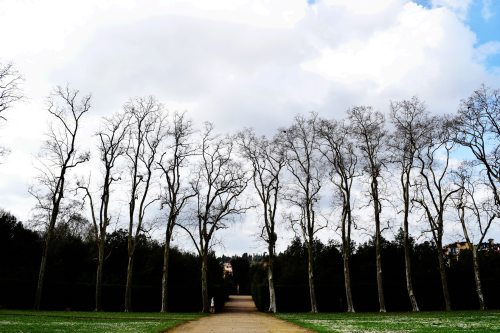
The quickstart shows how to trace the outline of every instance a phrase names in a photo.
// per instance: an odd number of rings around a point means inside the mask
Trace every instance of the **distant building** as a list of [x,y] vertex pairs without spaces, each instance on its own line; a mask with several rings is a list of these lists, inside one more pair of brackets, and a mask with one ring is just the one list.
[[488,241],[487,243],[483,243],[479,246],[479,250],[481,251],[485,251],[490,252],[488,251],[500,252],[500,245],[499,243],[495,244],[494,241],[494,239],[488,239]]
[[[443,253],[450,259],[456,259],[457,261],[461,250],[468,250],[469,248],[467,242],[454,242],[456,243],[446,244],[443,248]],[[488,239],[488,242],[480,244],[478,250],[481,251],[487,251],[487,252],[491,251],[500,252],[500,244],[495,244],[493,239]]]
[[443,246],[443,250],[444,254],[448,256],[448,258],[453,259],[458,259],[459,254],[461,250],[464,250],[469,249],[467,242],[457,242],[455,243],[447,244]]
[[230,263],[221,263],[223,267],[223,275],[224,279],[227,275],[232,275],[232,267]]

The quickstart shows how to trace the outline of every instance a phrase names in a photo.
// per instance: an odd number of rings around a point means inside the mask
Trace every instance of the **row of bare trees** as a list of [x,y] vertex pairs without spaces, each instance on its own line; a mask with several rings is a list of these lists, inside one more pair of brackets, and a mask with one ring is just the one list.
[[[94,134],[98,139],[97,147],[100,173],[97,177],[89,173],[85,176],[68,177],[69,171],[81,164],[90,161],[90,151],[80,151],[76,134],[81,135],[81,118],[91,109],[91,94],[78,99],[79,91],[68,88],[57,87],[47,99],[47,110],[53,118],[43,146],[37,157],[37,167],[40,173],[29,189],[30,193],[37,201],[32,221],[42,227],[45,242],[34,309],[40,308],[46,264],[56,223],[64,220],[80,218],[83,205],[88,206],[92,223],[92,235],[98,246],[98,259],[96,289],[96,311],[102,311],[101,287],[104,263],[111,253],[105,253],[106,236],[110,225],[118,223],[121,215],[121,207],[127,206],[128,234],[128,261],[125,297],[125,312],[132,312],[132,284],[134,253],[142,234],[146,234],[159,224],[165,227],[165,244],[162,286],[162,312],[168,312],[167,295],[168,267],[170,247],[175,225],[182,227],[190,237],[202,260],[202,280],[203,312],[209,312],[207,277],[207,258],[214,245],[221,242],[215,232],[228,227],[230,222],[247,211],[251,206],[240,198],[250,179],[245,166],[235,158],[235,143],[227,136],[215,134],[213,124],[206,123],[199,140],[195,140],[196,131],[191,120],[182,113],[177,112],[169,116],[161,104],[153,96],[132,98],[124,107],[123,111],[102,119],[99,130]],[[152,207],[160,208],[163,213],[152,217]],[[77,198],[81,192],[80,199],[62,199],[68,197]]]
[[[309,254],[309,281],[311,312],[317,312],[313,264],[313,239],[324,229],[330,227],[337,231],[341,238],[348,312],[354,312],[350,283],[349,258],[353,229],[370,228],[375,240],[378,293],[381,313],[386,311],[384,296],[381,251],[381,234],[395,221],[382,211],[388,210],[402,216],[399,220],[404,232],[405,264],[408,295],[414,311],[419,311],[417,299],[413,289],[410,259],[410,221],[427,221],[416,225],[416,229],[429,234],[437,246],[437,254],[446,310],[452,310],[445,268],[447,259],[442,250],[444,233],[459,222],[465,238],[473,253],[477,292],[481,310],[486,308],[481,285],[477,253],[495,219],[500,218],[500,203],[498,194],[500,141],[500,91],[483,86],[467,99],[462,100],[457,114],[437,116],[430,114],[425,103],[414,97],[408,100],[390,102],[387,126],[386,115],[368,106],[356,106],[347,110],[347,118],[342,120],[323,119],[313,112],[307,117],[297,115],[291,126],[280,128],[272,140],[257,138],[251,130],[240,132],[238,136],[243,156],[250,162],[255,189],[261,202],[262,230],[259,237],[267,243],[269,254],[268,274],[270,294],[270,312],[277,311],[273,279],[273,262],[278,209],[286,206],[287,210],[281,214],[281,221],[302,237]],[[356,217],[353,211],[357,202],[361,204],[359,210],[366,214],[369,206],[374,210],[369,219]],[[325,214],[325,205],[321,199],[326,193],[336,215]],[[464,158],[470,149],[476,158],[469,160]],[[471,234],[476,236],[472,241]]]
[[[160,224],[165,233],[161,312],[168,312],[167,289],[170,244],[177,228],[189,238],[201,259],[203,312],[209,312],[207,277],[207,257],[216,245],[224,245],[219,230],[228,228],[251,208],[257,210],[261,225],[257,237],[265,242],[268,250],[268,275],[270,294],[270,313],[278,310],[274,284],[273,267],[278,228],[285,225],[302,237],[308,249],[309,261],[308,272],[312,313],[318,311],[314,287],[313,244],[316,237],[327,230],[335,230],[341,238],[348,312],[354,312],[350,283],[349,258],[354,230],[366,231],[374,236],[380,311],[385,313],[381,248],[382,233],[396,224],[402,225],[404,232],[405,262],[408,294],[414,311],[420,311],[413,289],[410,258],[410,227],[430,235],[436,244],[446,309],[452,309],[446,278],[446,259],[442,251],[444,235],[457,221],[473,253],[478,297],[482,309],[486,308],[481,288],[477,251],[500,212],[499,186],[500,116],[499,92],[483,86],[469,98],[462,101],[456,115],[433,116],[418,98],[390,102],[388,116],[368,106],[352,106],[343,120],[326,119],[313,112],[307,116],[297,115],[290,126],[279,128],[272,139],[257,136],[252,129],[245,129],[232,135],[218,134],[209,122],[199,131],[185,113],[169,114],[153,96],[132,98],[119,113],[102,119],[95,136],[98,140],[96,161],[92,161],[89,150],[80,150],[82,119],[91,109],[91,95],[79,97],[79,91],[57,87],[47,99],[47,110],[53,119],[38,158],[39,177],[30,187],[30,193],[38,200],[32,218],[44,227],[45,242],[34,309],[39,310],[46,264],[53,232],[58,221],[82,218],[83,205],[87,207],[92,224],[92,234],[98,246],[98,260],[96,290],[96,311],[102,311],[101,285],[104,263],[111,253],[105,253],[106,236],[110,225],[119,223],[123,207],[127,207],[128,257],[125,312],[132,311],[132,284],[134,253],[141,235],[147,234]],[[100,173],[96,176],[87,170],[70,179],[70,171],[88,162],[99,164]],[[470,150],[475,159],[460,158]]]

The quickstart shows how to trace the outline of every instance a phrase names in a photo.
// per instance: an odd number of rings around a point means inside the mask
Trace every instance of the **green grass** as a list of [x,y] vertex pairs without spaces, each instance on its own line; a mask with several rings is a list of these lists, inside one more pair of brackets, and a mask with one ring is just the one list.
[[35,332],[155,332],[160,332],[187,321],[195,320],[206,315],[199,313],[133,313],[111,312],[74,312],[44,311],[0,310],[0,332],[4,333]]
[[464,311],[442,312],[398,313],[357,313],[353,314],[343,313],[321,313],[317,314],[305,313],[281,313],[275,314],[276,317],[319,332],[458,332],[462,331],[475,332],[500,332],[500,310],[489,310],[487,311]]

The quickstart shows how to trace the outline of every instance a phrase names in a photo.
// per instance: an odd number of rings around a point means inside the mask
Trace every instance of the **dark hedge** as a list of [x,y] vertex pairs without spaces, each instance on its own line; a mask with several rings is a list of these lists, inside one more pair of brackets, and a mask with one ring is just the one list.
[[[276,256],[274,274],[276,290],[277,308],[279,312],[305,312],[311,310],[308,282],[308,262],[307,247],[296,237],[285,251]],[[347,311],[345,292],[342,255],[338,243],[331,241],[327,244],[315,239],[314,246],[314,271],[317,300],[319,311]],[[437,260],[437,248],[434,243],[426,241],[418,243],[411,238],[411,249],[412,279],[416,298],[421,311],[445,310],[445,306]],[[379,311],[377,286],[374,242],[371,240],[357,245],[353,243],[349,257],[352,291],[355,310],[360,312],[369,311]],[[402,244],[402,231],[400,231],[392,242],[382,238],[382,267],[385,299],[387,311],[412,311],[406,287],[404,252]],[[471,251],[462,250],[457,260],[451,259],[446,270],[453,310],[479,309]],[[486,304],[489,309],[500,308],[500,253],[491,253],[479,252],[479,260],[481,277]],[[252,295],[258,308],[262,311],[269,305],[269,294],[267,278],[267,268],[262,264],[255,264],[250,267],[250,277],[252,285]]]
[[[278,312],[307,312],[311,310],[309,291],[309,285],[300,286],[275,286]],[[345,291],[343,286],[320,285],[315,288],[319,312],[342,312],[347,311]],[[432,284],[422,285],[416,284],[414,289],[418,304],[421,311],[436,311],[443,310],[445,306],[441,285]],[[377,284],[371,285],[352,285],[354,307],[357,312],[374,312],[379,311]],[[459,284],[451,284],[449,287],[454,310],[479,310],[479,304],[476,291],[474,286]],[[387,311],[412,311],[405,284],[397,284],[385,288],[385,295]],[[483,286],[486,304],[490,308],[500,308],[500,287],[497,281],[484,281]],[[269,287],[265,285],[252,286],[252,297],[259,310],[264,311],[269,305]]]
[[[91,311],[95,309],[95,287],[98,249],[92,238],[68,232],[67,228],[60,228],[55,231],[48,258],[41,305],[41,310],[63,310],[68,307],[74,310]],[[43,239],[40,234],[26,227],[13,216],[9,214],[3,214],[0,218],[0,304],[12,309],[29,309],[33,306],[43,246]],[[141,236],[134,258],[132,305],[135,311],[160,311],[161,289],[164,247],[162,243]],[[173,247],[170,252],[168,288],[168,306],[170,311],[198,311],[202,310],[201,289],[201,259],[195,254]],[[120,229],[108,235],[105,247],[106,255],[110,254],[104,265],[102,293],[104,311],[123,311],[127,264],[127,232]],[[215,297],[217,308],[221,309],[230,290],[222,276],[222,269],[213,252],[208,256],[208,280],[210,297]]]
[[[95,285],[83,284],[45,283],[44,287],[41,308],[45,310],[57,310],[61,311],[69,308],[73,311],[93,311],[95,307]],[[37,281],[2,280],[0,284],[0,304],[10,309],[32,309]],[[170,312],[199,312],[202,308],[201,287],[179,286],[168,286],[168,304]],[[161,286],[132,287],[132,300],[133,310],[137,312],[159,312],[161,307]],[[105,311],[120,312],[124,310],[125,285],[102,285],[103,307]],[[229,286],[209,286],[209,297],[215,299],[216,310],[221,310],[229,295]]]

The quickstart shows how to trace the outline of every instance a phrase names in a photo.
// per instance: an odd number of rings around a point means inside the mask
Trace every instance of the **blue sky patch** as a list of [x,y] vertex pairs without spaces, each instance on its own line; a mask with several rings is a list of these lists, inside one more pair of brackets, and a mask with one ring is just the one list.
[[[476,33],[478,45],[493,41],[500,41],[500,2],[495,0],[489,2],[488,11],[491,16],[487,18],[483,1],[478,1],[476,0],[469,9],[468,15],[466,23],[474,33]],[[500,54],[496,54],[488,57],[486,60],[486,65],[488,69],[492,69],[494,67],[500,67]]]
[[[496,0],[476,0],[468,7],[467,17],[464,23],[470,27],[470,30],[476,34],[477,42],[476,47],[482,44],[493,41],[500,41],[500,1]],[[488,56],[485,62],[486,68],[492,71],[494,67],[500,67],[500,54]],[[426,8],[432,8],[431,0],[414,0],[414,2]]]

